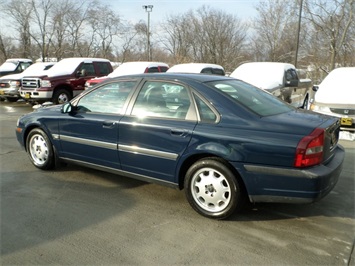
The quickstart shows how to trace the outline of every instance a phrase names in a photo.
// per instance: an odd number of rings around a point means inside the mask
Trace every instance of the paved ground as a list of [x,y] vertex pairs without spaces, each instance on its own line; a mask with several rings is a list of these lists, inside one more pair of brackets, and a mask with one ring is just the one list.
[[355,214],[354,210],[355,186],[355,141],[340,141],[346,148],[345,167],[338,183],[333,192],[319,202],[311,205],[261,204],[235,215],[226,221],[214,221],[201,216],[191,209],[184,197],[184,192],[71,165],[56,171],[41,171],[32,166],[25,152],[21,150],[15,138],[15,129],[17,117],[22,114],[31,111],[30,107],[22,103],[8,103],[0,102],[0,201],[1,225],[0,230],[1,258],[0,265],[215,265],[355,265],[354,259],[350,259],[353,252],[355,235]]

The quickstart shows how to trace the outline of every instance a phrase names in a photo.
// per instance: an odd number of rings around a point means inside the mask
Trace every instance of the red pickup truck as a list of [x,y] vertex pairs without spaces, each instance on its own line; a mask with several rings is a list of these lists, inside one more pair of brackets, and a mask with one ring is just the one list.
[[47,101],[51,101],[55,104],[61,104],[67,102],[77,95],[84,91],[86,81],[95,77],[105,76],[112,72],[113,69],[110,61],[106,59],[94,58],[67,58],[60,61],[47,71],[45,76],[40,76],[24,77],[22,80],[20,92],[20,96],[29,102],[36,103],[42,103]]

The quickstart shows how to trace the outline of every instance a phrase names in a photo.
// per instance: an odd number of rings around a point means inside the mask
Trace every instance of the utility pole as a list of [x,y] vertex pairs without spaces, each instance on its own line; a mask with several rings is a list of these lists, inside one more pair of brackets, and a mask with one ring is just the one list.
[[297,70],[298,53],[299,47],[300,30],[301,28],[301,21],[303,5],[303,0],[300,0],[299,17],[298,22],[298,26],[297,39],[296,43],[295,60],[294,65]]
[[148,61],[151,61],[151,53],[150,36],[150,12],[152,12],[153,6],[154,5],[144,5],[142,6],[148,14],[148,18],[147,33],[147,47]]

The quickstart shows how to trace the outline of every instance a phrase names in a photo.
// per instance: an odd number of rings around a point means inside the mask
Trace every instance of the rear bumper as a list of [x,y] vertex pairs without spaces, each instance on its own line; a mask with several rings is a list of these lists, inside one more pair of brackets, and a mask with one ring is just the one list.
[[339,178],[341,172],[345,154],[344,147],[338,146],[331,161],[324,165],[320,165],[306,169],[286,168],[272,167],[256,165],[245,165],[239,169],[249,195],[250,202],[267,202],[290,203],[311,203],[319,200],[328,194],[335,186]]

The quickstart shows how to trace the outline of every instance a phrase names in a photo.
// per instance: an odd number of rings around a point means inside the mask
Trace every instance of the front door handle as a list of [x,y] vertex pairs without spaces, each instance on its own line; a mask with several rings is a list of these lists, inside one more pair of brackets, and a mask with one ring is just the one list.
[[185,137],[188,135],[188,130],[183,129],[179,129],[175,128],[176,129],[171,129],[171,134],[176,136]]

